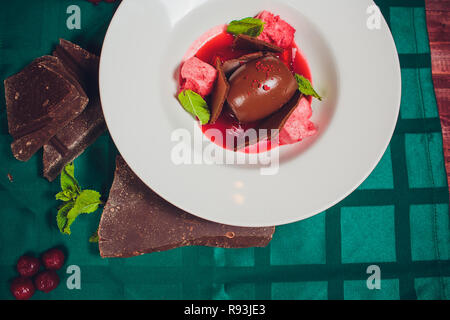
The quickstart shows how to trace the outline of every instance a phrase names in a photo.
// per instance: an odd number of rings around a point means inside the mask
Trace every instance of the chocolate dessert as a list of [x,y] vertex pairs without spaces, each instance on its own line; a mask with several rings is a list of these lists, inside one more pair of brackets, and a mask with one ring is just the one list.
[[[310,70],[294,40],[295,29],[288,23],[277,16],[267,11],[263,11],[254,18],[247,18],[230,22],[225,30],[198,48],[196,54],[182,62],[180,72],[179,97],[190,93],[191,99],[179,99],[185,110],[191,113],[201,121],[203,133],[215,143],[235,151],[240,150],[247,152],[244,148],[264,140],[268,142],[269,148],[285,144],[295,143],[315,134],[317,131],[313,123],[309,120],[312,114],[311,107],[311,97],[321,98],[312,87]],[[208,129],[219,130],[224,138],[222,142],[208,135]],[[249,129],[254,129],[258,136],[246,135]],[[235,141],[235,145],[224,145],[227,140]],[[273,138],[280,136],[279,142]],[[268,148],[262,146],[263,151]],[[190,52],[195,52],[191,47]]]
[[296,109],[300,102],[303,97],[301,93],[297,91],[289,101],[279,110],[263,120],[258,124],[258,128],[263,130],[258,132],[258,134],[256,137],[252,137],[251,136],[252,140],[248,139],[244,140],[237,140],[233,150],[239,150],[252,145],[258,143],[258,141],[267,139],[270,140],[276,138]]
[[238,120],[242,123],[251,122],[263,119],[269,116],[280,109],[283,105],[289,101],[298,89],[297,83],[293,75],[284,63],[274,56],[269,55],[267,56],[244,64],[233,73],[229,78],[230,84],[230,90],[227,99],[229,105]]
[[245,64],[251,61],[262,57],[263,56],[263,52],[255,52],[257,53],[253,53],[239,57],[234,59],[228,60],[223,63],[223,69],[224,73],[228,76],[230,75],[240,67],[244,64]]
[[145,185],[131,170],[119,155],[116,161],[116,168],[114,180],[108,200],[103,211],[99,228],[99,249],[102,257],[129,257],[154,252],[163,251],[185,246],[206,246],[230,248],[265,247],[272,239],[275,227],[250,228],[229,226],[204,220],[191,215],[172,205],[160,197]]

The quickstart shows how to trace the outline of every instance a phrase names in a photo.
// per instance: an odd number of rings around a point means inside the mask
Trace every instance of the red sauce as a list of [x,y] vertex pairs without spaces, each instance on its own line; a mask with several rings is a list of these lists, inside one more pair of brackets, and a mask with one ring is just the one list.
[[[234,36],[224,31],[204,44],[197,52],[195,56],[205,62],[214,65],[217,57],[223,62],[234,59],[246,54],[253,53],[250,51],[232,49],[232,45]],[[231,110],[225,107],[221,115],[215,124],[202,125],[202,132],[212,141],[221,147],[226,148],[226,134],[239,135],[239,133],[252,128],[257,128],[257,123],[240,123],[235,117]],[[302,75],[312,82],[310,69],[306,60],[294,42],[291,47],[286,49],[283,53],[277,55],[290,69],[294,73]],[[241,151],[247,153],[255,153],[269,150],[277,145],[263,141],[258,148],[257,146],[251,146]],[[223,141],[217,141],[206,131],[210,129],[216,129],[220,131],[224,137]],[[311,97],[308,97],[309,102],[311,102]],[[295,52],[295,56],[293,58],[293,52]]]

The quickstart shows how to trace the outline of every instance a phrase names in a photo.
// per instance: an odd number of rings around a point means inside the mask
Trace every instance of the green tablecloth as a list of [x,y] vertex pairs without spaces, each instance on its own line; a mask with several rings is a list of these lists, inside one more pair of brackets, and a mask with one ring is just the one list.
[[[80,218],[73,224],[71,237],[60,234],[55,223],[57,201],[53,198],[59,187],[58,182],[49,183],[41,177],[41,152],[25,164],[14,159],[10,150],[11,137],[7,134],[7,122],[3,96],[0,105],[0,298],[10,298],[9,281],[16,275],[14,266],[19,256],[26,252],[38,254],[51,247],[64,246],[68,252],[67,266],[73,264],[79,265],[82,273],[82,290],[70,290],[65,287],[66,271],[61,269],[62,284],[50,294],[37,293],[33,299],[230,299],[443,299],[450,298],[450,281],[448,191],[443,161],[441,131],[431,77],[430,58],[423,0],[379,0],[378,4],[391,27],[398,49],[402,68],[403,94],[400,119],[391,144],[377,168],[358,190],[339,204],[323,213],[307,220],[277,228],[273,241],[268,248],[232,250],[198,247],[190,247],[128,259],[103,259],[99,257],[97,245],[88,243],[88,238],[96,229],[101,212]],[[51,0],[8,1],[0,0],[0,78],[5,78],[17,72],[34,58],[51,52],[59,37],[67,38],[98,54],[109,22],[117,5],[104,3],[96,7],[85,1]],[[107,132],[76,161],[77,175],[82,186],[99,190],[106,196],[112,182],[116,149]],[[71,31],[66,28],[67,6],[75,3],[82,8],[82,30]],[[381,290],[368,290],[366,268],[375,264],[381,268]],[[13,178],[13,183],[7,178],[8,172]]]

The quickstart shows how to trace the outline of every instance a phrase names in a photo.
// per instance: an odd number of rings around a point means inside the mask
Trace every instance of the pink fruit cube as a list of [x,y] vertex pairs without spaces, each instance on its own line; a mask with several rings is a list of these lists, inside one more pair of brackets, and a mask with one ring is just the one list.
[[292,144],[301,141],[306,138],[315,135],[317,132],[315,125],[309,120],[312,115],[312,111],[310,102],[306,98],[302,98],[297,107],[288,120],[283,128],[280,132],[279,138],[281,144]]
[[294,36],[296,31],[292,26],[285,21],[280,18],[280,16],[276,16],[268,11],[263,11],[255,17],[260,19],[266,23],[262,32],[258,39],[274,44],[280,47],[285,49],[290,47],[294,40]]
[[182,86],[182,90],[191,90],[195,92],[204,97],[210,94],[213,88],[215,81],[217,77],[217,71],[214,67],[209,64],[204,62],[196,57],[193,57],[185,61],[181,69],[181,76],[184,82]]

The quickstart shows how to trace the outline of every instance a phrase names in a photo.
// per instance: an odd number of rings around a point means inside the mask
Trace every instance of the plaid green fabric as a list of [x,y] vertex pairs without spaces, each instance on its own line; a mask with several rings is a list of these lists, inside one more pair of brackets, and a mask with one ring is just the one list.
[[[97,246],[87,241],[99,222],[100,212],[79,218],[72,228],[72,237],[62,236],[57,229],[55,220],[57,201],[53,198],[59,187],[58,182],[49,183],[41,177],[41,154],[37,154],[27,163],[16,162],[10,151],[11,138],[8,134],[4,98],[0,99],[0,220],[0,297],[10,299],[8,282],[17,275],[13,267],[21,254],[28,252],[38,254],[51,247],[62,246],[68,250],[67,265],[79,265],[82,272],[82,290],[68,290],[65,285],[66,273],[61,269],[62,284],[50,294],[36,293],[34,299],[416,299],[450,299],[450,284],[448,190],[443,160],[441,130],[431,77],[430,58],[423,0],[379,0],[378,4],[390,25],[399,51],[403,82],[403,94],[400,119],[390,146],[377,168],[358,190],[336,206],[310,219],[278,228],[269,247],[253,249],[226,249],[190,247],[128,259],[103,259],[99,257]],[[0,1],[0,78],[5,78],[20,70],[34,58],[49,53],[59,37],[66,38],[98,53],[109,22],[117,5],[105,4],[94,6],[84,1],[52,0]],[[96,189],[106,196],[112,182],[116,149],[106,133],[75,162],[78,178],[83,187]],[[66,8],[75,2],[82,9],[82,30],[71,31],[66,28]],[[366,283],[369,276],[367,267],[377,265],[381,271],[381,289],[369,290]],[[13,176],[13,183],[7,178],[8,173]]]

